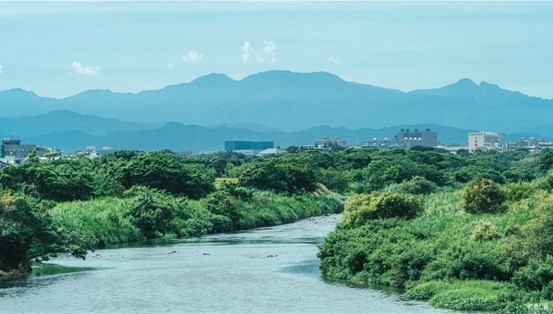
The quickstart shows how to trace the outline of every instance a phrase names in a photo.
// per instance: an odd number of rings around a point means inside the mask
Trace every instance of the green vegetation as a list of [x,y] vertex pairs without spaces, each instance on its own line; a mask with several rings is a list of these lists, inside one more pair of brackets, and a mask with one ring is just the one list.
[[37,259],[46,259],[58,252],[69,252],[84,259],[87,251],[117,243],[148,240],[165,237],[190,237],[286,223],[317,215],[342,212],[344,202],[321,184],[321,177],[304,161],[312,159],[302,153],[280,158],[254,158],[228,152],[201,156],[182,157],[169,151],[142,153],[131,151],[121,151],[110,155],[92,160],[80,156],[58,159],[41,164],[36,157],[18,166],[4,168],[0,172],[0,274],[29,271],[30,261]]
[[[521,151],[505,153],[478,153],[462,156],[456,156],[432,151],[376,153],[367,168],[363,169],[361,179],[351,183],[354,194],[348,198],[342,220],[333,232],[328,235],[320,248],[321,270],[326,279],[372,287],[384,286],[405,289],[407,298],[428,301],[432,306],[467,311],[489,311],[509,313],[550,313],[553,296],[553,195],[551,188],[550,151],[533,154]],[[380,198],[393,196],[397,201],[379,202]],[[413,194],[424,197],[424,202],[417,200]],[[405,160],[396,162],[399,155]]]
[[451,154],[444,151],[417,148],[410,150],[381,151],[353,149],[330,152],[290,150],[285,155],[256,158],[228,152],[186,157],[167,151],[148,153],[124,151],[92,160],[81,157],[63,158],[45,163],[32,159],[22,165],[0,169],[0,271],[4,273],[16,270],[28,271],[29,262],[36,258],[44,259],[57,252],[70,252],[82,258],[88,250],[117,243],[172,237],[192,237],[286,223],[311,216],[344,211],[343,219],[320,247],[321,270],[325,278],[365,286],[384,286],[405,289],[407,297],[426,301],[435,306],[459,310],[544,313],[553,302],[553,176],[550,150],[538,154],[521,151],[504,153],[486,152]]

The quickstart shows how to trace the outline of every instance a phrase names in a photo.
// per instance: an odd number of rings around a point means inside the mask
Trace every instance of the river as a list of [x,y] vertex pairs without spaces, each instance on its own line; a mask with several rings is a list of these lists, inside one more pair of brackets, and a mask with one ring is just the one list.
[[[238,233],[207,236],[198,239],[176,240],[168,244],[100,250],[90,253],[85,261],[65,256],[57,257],[52,263],[66,267],[61,274],[34,276],[16,279],[0,279],[0,313],[444,313],[425,304],[406,300],[401,294],[367,289],[360,289],[324,282],[321,278],[316,254],[324,236],[334,228],[340,216],[333,215],[324,217],[317,217],[290,224]],[[48,272],[48,267],[34,272]]]

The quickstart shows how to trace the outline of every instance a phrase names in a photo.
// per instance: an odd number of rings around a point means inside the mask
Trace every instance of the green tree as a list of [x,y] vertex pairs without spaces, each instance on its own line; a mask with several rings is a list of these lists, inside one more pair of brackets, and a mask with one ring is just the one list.
[[549,149],[546,149],[540,153],[538,164],[539,164],[539,168],[544,172],[546,172],[551,169],[553,169],[553,150]]
[[161,193],[146,188],[140,187],[128,192],[128,194],[134,194],[132,201],[133,201],[133,205],[129,213],[131,222],[139,228],[147,239],[156,238],[171,230],[168,226],[170,221],[176,217],[176,210],[167,197]]
[[124,180],[123,184],[128,188],[132,186],[139,185],[147,186],[153,188],[167,191],[173,194],[182,195],[192,198],[200,198],[208,194],[213,191],[214,174],[203,165],[183,163],[181,158],[175,154],[163,152],[153,152],[133,157],[127,165],[123,177],[129,180]]
[[276,159],[270,159],[268,160],[244,165],[239,176],[239,184],[246,187],[250,187],[263,190],[271,190],[277,193],[284,193],[295,194],[314,191],[317,186],[317,179],[315,173],[306,166],[291,162],[287,162]]
[[17,196],[5,194],[0,196],[0,270],[7,271],[18,270],[22,272],[26,272],[30,270],[30,261],[36,258],[45,257],[56,252],[69,250],[76,256],[82,257],[86,254],[86,250],[81,247],[76,243],[68,243],[64,237],[57,232],[52,224],[50,216],[45,211],[40,209],[40,204],[33,200],[22,196]]

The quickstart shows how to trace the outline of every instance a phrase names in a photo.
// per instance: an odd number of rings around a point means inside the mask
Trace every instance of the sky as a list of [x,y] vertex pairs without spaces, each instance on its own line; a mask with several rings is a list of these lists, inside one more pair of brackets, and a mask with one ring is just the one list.
[[236,1],[110,2],[48,2],[0,1],[0,90],[19,88],[33,91],[42,96],[62,98],[90,89],[107,89],[119,92],[139,92],[192,81],[198,77],[212,73],[223,73],[236,80],[258,72],[270,70],[288,70],[296,72],[331,72],[345,80],[407,91],[445,86],[464,78],[496,84],[504,88],[543,98],[553,98],[553,2],[454,2],[450,1],[406,2],[260,1],[240,2]]

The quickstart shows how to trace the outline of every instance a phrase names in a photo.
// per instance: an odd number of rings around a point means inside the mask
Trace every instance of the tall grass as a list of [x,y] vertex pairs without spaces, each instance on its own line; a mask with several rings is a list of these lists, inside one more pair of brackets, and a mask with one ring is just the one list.
[[110,244],[127,242],[140,240],[142,236],[139,229],[129,221],[128,214],[131,205],[128,199],[124,199],[112,197],[104,198],[87,201],[79,201],[60,203],[50,211],[54,224],[65,234],[80,238],[96,247],[101,247]]

